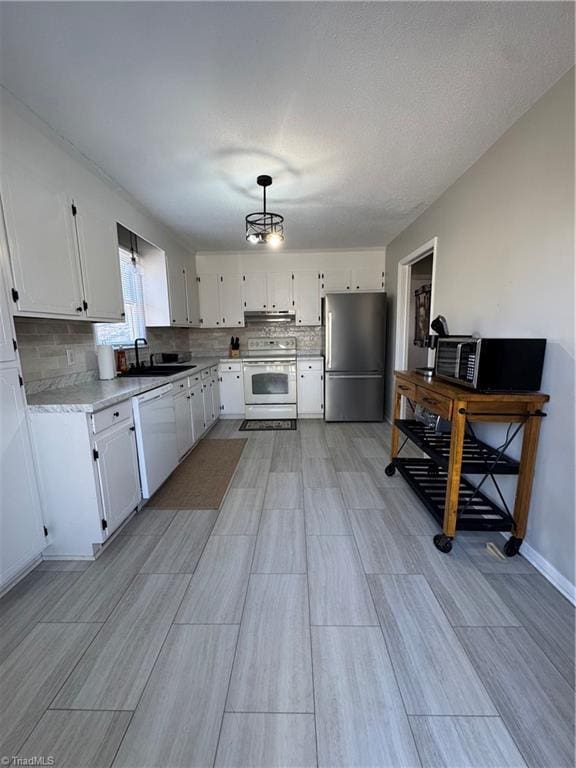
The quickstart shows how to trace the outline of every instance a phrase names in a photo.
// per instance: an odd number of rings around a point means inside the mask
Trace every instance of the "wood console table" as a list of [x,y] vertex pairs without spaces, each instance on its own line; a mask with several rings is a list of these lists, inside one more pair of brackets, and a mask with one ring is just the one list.
[[[434,545],[443,552],[449,552],[457,530],[478,530],[511,531],[512,535],[504,547],[505,555],[512,556],[518,553],[526,530],[541,419],[545,415],[542,410],[550,396],[540,393],[512,393],[486,394],[414,372],[395,371],[394,420],[391,443],[391,462],[384,471],[390,476],[399,471],[417,495],[442,526],[442,533],[434,536]],[[414,408],[418,403],[429,411],[451,422],[449,432],[440,433],[413,418],[400,419],[402,396]],[[477,439],[473,426],[474,422],[497,422],[509,424],[505,442],[496,449]],[[509,511],[497,482],[497,475],[518,475],[513,513]],[[523,427],[521,457],[519,462],[506,455],[506,450]],[[409,439],[429,458],[400,457],[401,450]],[[501,502],[497,504],[480,490],[488,479],[492,480]],[[462,475],[481,475],[482,479],[475,485]],[[400,434],[406,437],[399,449]]]

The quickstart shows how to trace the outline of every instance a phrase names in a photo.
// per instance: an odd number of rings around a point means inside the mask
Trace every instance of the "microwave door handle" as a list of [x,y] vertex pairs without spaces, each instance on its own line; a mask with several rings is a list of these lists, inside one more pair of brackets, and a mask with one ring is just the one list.
[[457,344],[457,350],[455,366],[454,376],[457,380],[459,377],[460,366],[461,358],[461,354],[464,341]]

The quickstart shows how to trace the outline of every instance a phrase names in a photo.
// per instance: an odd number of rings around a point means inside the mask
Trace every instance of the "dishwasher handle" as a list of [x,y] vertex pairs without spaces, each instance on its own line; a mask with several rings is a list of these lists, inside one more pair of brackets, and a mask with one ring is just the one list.
[[139,403],[143,403],[152,401],[168,395],[173,391],[173,384],[168,384],[161,387],[159,387],[137,396],[135,398]]

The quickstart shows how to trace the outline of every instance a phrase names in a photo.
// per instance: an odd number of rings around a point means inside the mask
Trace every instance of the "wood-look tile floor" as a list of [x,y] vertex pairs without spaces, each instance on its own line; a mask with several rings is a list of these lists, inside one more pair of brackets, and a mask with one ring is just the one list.
[[65,563],[42,564],[0,601],[0,756],[25,760],[53,758],[56,768],[177,768],[317,766],[499,768],[568,768],[574,764],[574,609],[522,557],[497,561],[484,546],[489,539],[501,544],[498,535],[460,534],[451,555],[437,553],[430,539],[437,527],[400,477],[385,477],[390,431],[384,424],[326,424],[320,421],[299,421],[297,433],[239,433],[237,421],[222,421],[207,438],[249,438],[221,510],[143,510],[130,521],[97,561],[87,567]]

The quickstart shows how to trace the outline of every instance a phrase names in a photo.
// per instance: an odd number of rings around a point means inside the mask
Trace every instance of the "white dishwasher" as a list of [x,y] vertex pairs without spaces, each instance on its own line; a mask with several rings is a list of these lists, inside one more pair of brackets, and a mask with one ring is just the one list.
[[132,398],[132,402],[142,494],[145,499],[149,499],[178,465],[178,457],[175,409],[173,399],[173,384],[168,384]]

